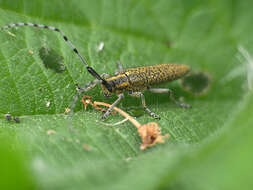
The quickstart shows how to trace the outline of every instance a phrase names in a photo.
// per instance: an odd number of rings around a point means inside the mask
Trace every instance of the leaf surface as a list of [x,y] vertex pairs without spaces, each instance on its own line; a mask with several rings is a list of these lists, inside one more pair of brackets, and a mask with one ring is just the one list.
[[[178,81],[159,86],[172,89],[177,99],[181,97],[187,103],[192,105],[193,109],[182,109],[171,103],[167,94],[145,93],[147,105],[154,112],[160,115],[162,119],[158,122],[164,134],[168,133],[172,136],[166,143],[144,151],[139,150],[141,141],[135,128],[128,122],[116,127],[106,127],[100,123],[101,113],[90,108],[84,113],[80,101],[76,104],[74,117],[65,116],[64,111],[71,103],[75,94],[75,83],[84,84],[94,80],[77,57],[64,41],[58,33],[34,28],[23,27],[15,28],[0,32],[0,112],[2,116],[0,123],[0,136],[13,138],[24,147],[29,158],[29,166],[32,170],[32,175],[41,189],[114,189],[154,189],[175,188],[188,189],[194,185],[195,189],[209,189],[214,184],[218,188],[230,187],[236,189],[237,185],[229,186],[229,182],[243,169],[247,177],[249,160],[244,161],[249,153],[251,138],[249,126],[253,124],[249,113],[252,113],[251,96],[248,92],[249,80],[252,72],[246,67],[251,64],[238,50],[239,45],[252,56],[253,49],[252,42],[252,2],[248,0],[241,1],[215,0],[204,1],[194,0],[173,1],[169,0],[148,1],[120,0],[101,1],[53,0],[49,2],[40,0],[32,1],[25,0],[13,1],[1,0],[0,5],[1,26],[11,23],[24,22],[44,24],[60,28],[86,59],[88,63],[100,74],[105,73],[113,74],[117,68],[116,63],[119,59],[124,68],[153,65],[164,63],[179,63],[191,66],[193,71],[203,71],[211,76],[210,90],[205,96],[196,98],[183,90]],[[60,72],[45,66],[39,50],[47,50],[54,53],[45,60],[54,62],[60,66],[64,64],[64,70]],[[101,88],[97,87],[87,93],[97,101],[113,103],[116,98],[104,99]],[[132,107],[141,108],[140,100],[127,96],[119,106],[124,110]],[[7,113],[20,117],[21,123],[7,122],[3,116]],[[145,114],[136,119],[143,124],[154,120]],[[107,122],[113,123],[121,120],[120,116],[111,116]],[[248,184],[251,179],[238,177],[238,183]],[[222,181],[222,177],[228,174],[228,168],[232,177]],[[98,52],[99,42],[105,43],[102,51]],[[235,167],[236,160],[241,160],[242,167]]]

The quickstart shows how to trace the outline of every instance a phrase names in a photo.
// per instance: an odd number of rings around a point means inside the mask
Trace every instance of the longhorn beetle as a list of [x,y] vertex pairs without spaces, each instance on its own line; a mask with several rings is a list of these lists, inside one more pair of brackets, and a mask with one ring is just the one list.
[[156,88],[151,88],[150,86],[179,79],[188,73],[191,67],[181,64],[163,64],[152,66],[147,66],[127,69],[123,71],[122,65],[118,62],[119,71],[116,71],[114,76],[110,76],[106,74],[99,75],[93,68],[89,66],[84,58],[80,54],[76,47],[69,41],[67,37],[62,31],[55,27],[45,25],[29,23],[17,23],[7,25],[0,28],[1,30],[5,30],[10,28],[24,26],[34,27],[46,29],[58,32],[63,38],[67,44],[71,47],[75,54],[79,57],[81,61],[84,65],[89,73],[96,78],[96,79],[88,84],[83,88],[78,88],[78,94],[85,92],[93,88],[98,84],[100,84],[105,97],[110,97],[114,92],[118,97],[116,101],[115,101],[102,117],[102,121],[106,119],[112,110],[124,97],[124,92],[126,92],[133,97],[137,97],[141,98],[143,108],[148,112],[150,116],[154,118],[159,119],[160,117],[151,111],[146,105],[144,96],[142,92],[147,90],[156,93],[168,93],[172,102],[184,108],[190,108],[191,106],[187,104],[180,103],[174,99],[173,93],[170,89]]

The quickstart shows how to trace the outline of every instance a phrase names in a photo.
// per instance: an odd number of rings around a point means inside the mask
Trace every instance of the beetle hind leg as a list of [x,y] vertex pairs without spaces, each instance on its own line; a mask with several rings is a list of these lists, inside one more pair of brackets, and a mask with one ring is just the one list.
[[175,104],[181,107],[185,108],[189,108],[193,107],[191,105],[182,103],[175,100],[173,93],[170,89],[156,88],[150,88],[148,89],[150,92],[157,93],[168,93],[170,96],[170,100]]
[[144,95],[140,92],[133,92],[128,94],[131,96],[136,97],[140,97],[142,102],[142,105],[145,111],[152,117],[156,119],[160,119],[160,116],[151,111],[146,105],[145,99]]

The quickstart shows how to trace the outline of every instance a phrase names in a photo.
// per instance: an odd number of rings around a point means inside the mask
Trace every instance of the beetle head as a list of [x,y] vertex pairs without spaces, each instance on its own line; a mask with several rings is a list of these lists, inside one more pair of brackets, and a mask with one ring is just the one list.
[[114,92],[114,88],[111,84],[109,89],[106,85],[105,86],[102,82],[101,84],[101,88],[105,97],[107,98],[111,97],[113,90]]
[[110,76],[107,74],[102,75],[104,76],[104,80],[105,82],[102,81],[101,84],[101,88],[105,97],[107,98],[111,97],[111,96],[114,91],[114,85],[107,80]]

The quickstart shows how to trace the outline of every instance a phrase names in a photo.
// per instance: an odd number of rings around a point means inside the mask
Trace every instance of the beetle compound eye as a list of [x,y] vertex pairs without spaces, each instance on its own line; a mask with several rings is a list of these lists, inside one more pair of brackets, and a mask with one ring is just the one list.
[[106,82],[105,84],[104,84],[109,92],[112,93],[112,86]]
[[[112,92],[108,90],[107,86],[102,83],[100,84],[104,97],[108,98],[111,97],[112,93]],[[108,82],[107,84],[111,86]],[[112,91],[112,86],[111,89]]]

